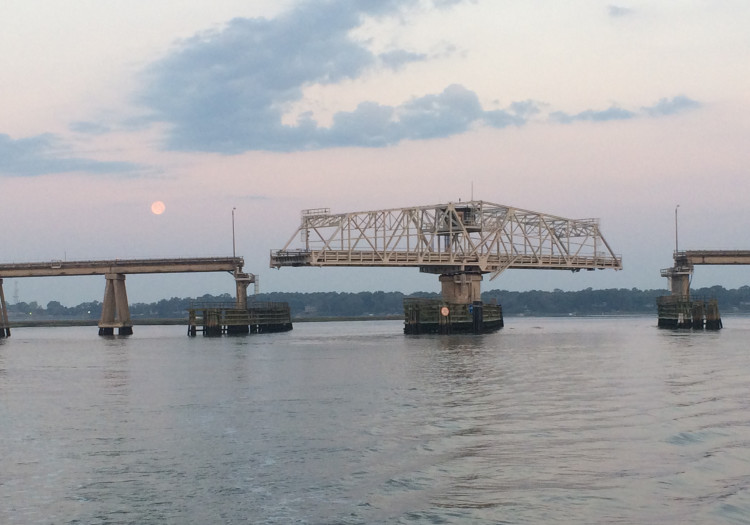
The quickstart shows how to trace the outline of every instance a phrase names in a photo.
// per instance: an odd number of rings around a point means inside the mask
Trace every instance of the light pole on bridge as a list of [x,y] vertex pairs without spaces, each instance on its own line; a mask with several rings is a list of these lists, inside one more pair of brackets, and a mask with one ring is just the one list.
[[675,208],[675,256],[679,250],[678,249],[678,209],[680,206],[678,203]]
[[233,254],[233,258],[236,258],[236,254],[235,233],[235,213],[236,207],[232,207],[232,236]]

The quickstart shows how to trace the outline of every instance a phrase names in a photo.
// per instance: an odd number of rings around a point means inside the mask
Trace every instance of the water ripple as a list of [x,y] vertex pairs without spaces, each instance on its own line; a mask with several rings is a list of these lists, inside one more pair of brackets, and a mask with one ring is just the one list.
[[304,324],[285,334],[240,338],[186,338],[182,330],[143,326],[132,339],[102,340],[81,329],[19,330],[0,347],[0,416],[3,422],[0,464],[0,523],[266,523],[273,524],[468,523],[750,523],[750,405],[746,380],[750,367],[745,338],[750,320],[735,319],[720,333],[657,331],[653,319],[627,319],[513,319],[506,330],[484,336],[402,336],[398,322]]

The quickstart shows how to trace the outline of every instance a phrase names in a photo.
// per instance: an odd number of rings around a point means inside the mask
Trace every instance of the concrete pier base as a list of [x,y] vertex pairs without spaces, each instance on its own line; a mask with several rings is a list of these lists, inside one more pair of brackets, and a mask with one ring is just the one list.
[[447,303],[464,304],[470,304],[481,300],[481,294],[480,287],[482,279],[482,275],[477,273],[453,273],[449,274],[441,274],[439,278],[441,285],[442,297]]
[[132,326],[112,327],[106,327],[100,326],[99,329],[98,335],[103,336],[111,336],[115,335],[115,330],[118,330],[116,335],[125,336],[133,335],[133,330]]
[[118,335],[132,335],[133,331],[125,285],[125,274],[105,274],[106,281],[104,297],[102,308],[102,313],[99,324],[99,335],[104,336],[114,335],[114,329],[118,328]]

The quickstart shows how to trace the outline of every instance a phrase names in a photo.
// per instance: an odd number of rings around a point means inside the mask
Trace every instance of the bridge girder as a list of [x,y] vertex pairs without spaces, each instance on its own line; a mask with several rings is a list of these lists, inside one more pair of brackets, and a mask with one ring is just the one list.
[[70,261],[56,260],[41,262],[19,263],[0,263],[0,277],[8,278],[21,277],[37,277],[91,275],[125,274],[177,273],[200,272],[216,272],[225,271],[230,273],[241,272],[245,260],[241,257],[206,257],[202,258],[172,258],[150,259],[125,259]]
[[[572,219],[520,209],[483,201],[470,201],[426,206],[333,214],[327,208],[302,211],[301,223],[284,248],[271,252],[270,266],[278,268],[285,266],[344,266],[419,267],[421,271],[442,274],[474,273],[479,274],[491,273],[492,280],[505,270],[521,268],[578,270],[622,269],[622,258],[615,254],[600,232],[598,219]],[[293,248],[298,238],[303,247]]]

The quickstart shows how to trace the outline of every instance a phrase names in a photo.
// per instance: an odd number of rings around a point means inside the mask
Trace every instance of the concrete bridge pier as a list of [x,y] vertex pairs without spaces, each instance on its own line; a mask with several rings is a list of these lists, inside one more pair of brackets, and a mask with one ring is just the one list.
[[442,297],[445,302],[450,303],[471,304],[477,301],[481,301],[481,293],[480,286],[482,279],[482,275],[478,273],[456,273],[454,274],[441,274],[439,278],[441,285]]
[[0,279],[0,338],[9,337],[11,335],[6,303],[3,290],[3,279]]
[[473,333],[477,334],[488,333],[502,328],[504,323],[501,306],[495,303],[489,304],[482,304],[480,287],[483,276],[477,271],[457,271],[449,273],[441,273],[439,277],[442,289],[442,299],[404,298],[404,333],[409,334],[434,333],[446,334],[455,333]]
[[235,271],[234,275],[236,286],[236,309],[247,310],[247,289],[250,284],[255,282],[255,277],[253,274],[243,273],[239,269]]
[[101,318],[98,324],[99,328],[99,335],[103,336],[114,335],[114,329],[118,328],[118,335],[132,335],[133,331],[125,285],[125,275],[117,273],[115,274],[105,274],[106,283]]
[[668,272],[668,282],[670,290],[672,296],[678,296],[682,297],[686,300],[689,300],[689,289],[691,276],[692,272],[690,271],[682,270],[678,268],[672,268],[670,272]]

